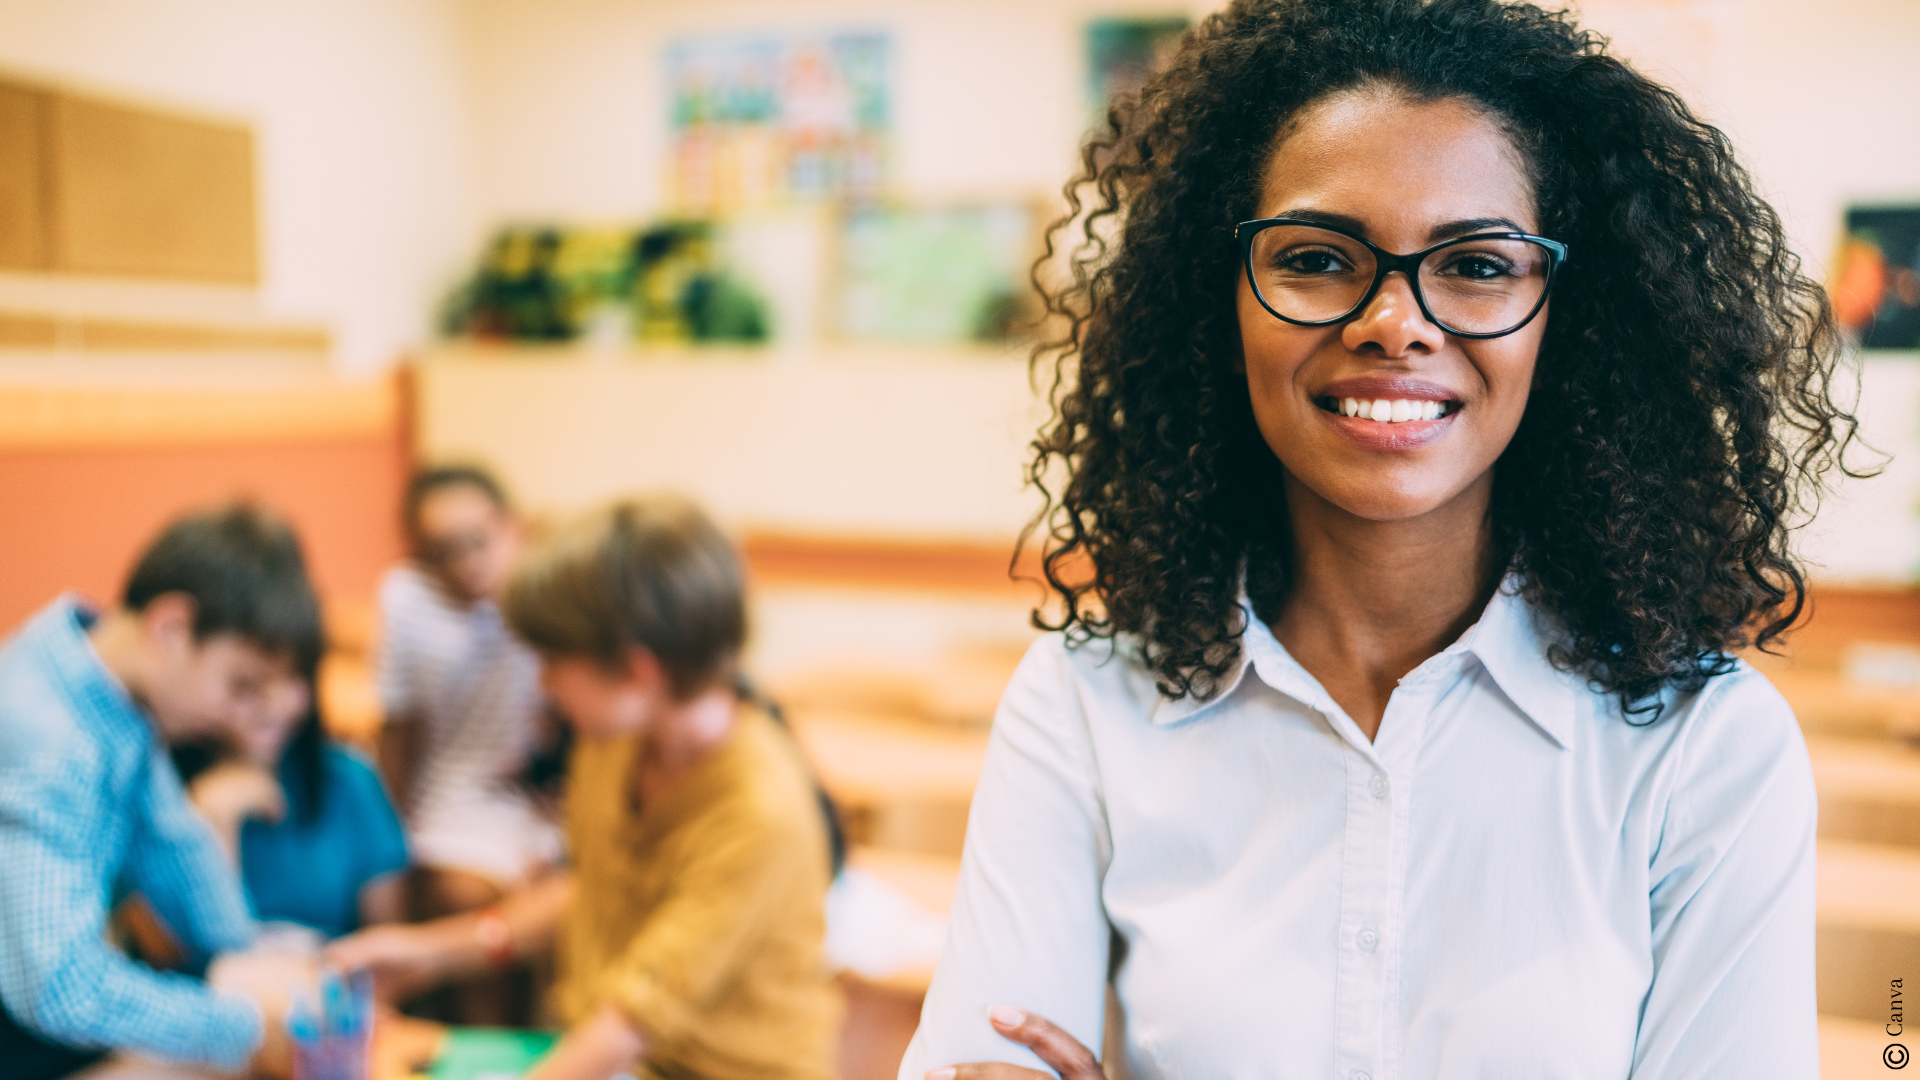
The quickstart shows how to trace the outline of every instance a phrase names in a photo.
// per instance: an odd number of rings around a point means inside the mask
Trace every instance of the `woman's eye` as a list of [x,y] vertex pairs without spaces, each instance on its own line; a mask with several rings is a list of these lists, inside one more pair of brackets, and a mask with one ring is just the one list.
[[1487,280],[1513,275],[1514,268],[1508,261],[1494,256],[1482,254],[1465,254],[1451,257],[1441,269],[1441,273],[1473,280]]
[[1326,251],[1310,250],[1290,253],[1284,256],[1279,261],[1281,268],[1292,273],[1307,274],[1323,274],[1346,269],[1345,263],[1334,254]]

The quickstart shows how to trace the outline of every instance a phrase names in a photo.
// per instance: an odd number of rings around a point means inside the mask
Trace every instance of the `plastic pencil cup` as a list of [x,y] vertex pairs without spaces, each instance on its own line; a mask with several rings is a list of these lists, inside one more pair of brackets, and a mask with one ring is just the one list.
[[319,976],[316,992],[296,998],[288,1014],[287,1027],[293,1049],[293,1080],[368,1080],[372,1032],[373,1004],[371,977],[364,971],[345,977],[331,969],[323,969]]

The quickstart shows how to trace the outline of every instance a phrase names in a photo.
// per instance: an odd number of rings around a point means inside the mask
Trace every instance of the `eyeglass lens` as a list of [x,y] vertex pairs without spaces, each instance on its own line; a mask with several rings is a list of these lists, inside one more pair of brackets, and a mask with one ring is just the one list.
[[[1546,248],[1526,240],[1482,239],[1460,241],[1429,253],[1419,265],[1419,288],[1432,317],[1447,329],[1468,334],[1494,334],[1515,328],[1535,310],[1546,290],[1551,256]],[[1353,313],[1373,281],[1378,264],[1373,252],[1360,242],[1342,234],[1308,226],[1275,225],[1255,234],[1251,254],[1252,281],[1261,298],[1275,311],[1289,319],[1309,323],[1334,321]]]

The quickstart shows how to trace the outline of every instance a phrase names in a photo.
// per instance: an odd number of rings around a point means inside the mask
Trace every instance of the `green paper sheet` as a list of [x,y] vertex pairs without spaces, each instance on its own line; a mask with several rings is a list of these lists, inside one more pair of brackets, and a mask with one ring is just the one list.
[[427,1073],[432,1080],[515,1080],[528,1070],[559,1038],[556,1033],[503,1028],[453,1027],[448,1030],[442,1050]]

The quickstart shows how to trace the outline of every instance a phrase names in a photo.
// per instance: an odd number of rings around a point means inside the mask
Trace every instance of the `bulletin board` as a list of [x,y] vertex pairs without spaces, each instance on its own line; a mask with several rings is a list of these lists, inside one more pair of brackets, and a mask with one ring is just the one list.
[[248,127],[108,100],[55,87],[0,81],[0,268],[248,284],[259,279],[254,137]]

